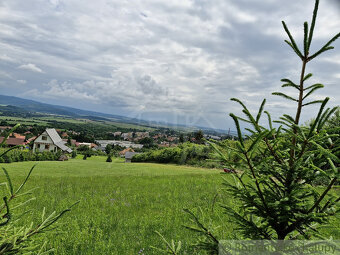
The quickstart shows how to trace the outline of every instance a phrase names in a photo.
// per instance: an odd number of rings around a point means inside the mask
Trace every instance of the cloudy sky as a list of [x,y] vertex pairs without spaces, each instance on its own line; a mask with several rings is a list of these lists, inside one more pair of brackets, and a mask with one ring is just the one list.
[[[292,113],[295,105],[270,94],[280,89],[280,78],[290,78],[297,82],[301,65],[300,61],[283,41],[286,37],[281,25],[281,20],[285,20],[300,43],[302,36],[303,21],[310,21],[314,3],[312,0],[288,0],[284,1],[270,0],[89,0],[2,0],[0,4],[0,94],[11,95],[56,104],[146,119],[227,129],[234,125],[228,116],[228,112],[240,113],[240,107],[228,99],[232,97],[240,98],[252,109],[256,109],[263,98],[267,98],[267,109],[276,117],[285,112]],[[333,45],[337,48],[309,64],[307,71],[314,74],[313,82],[322,82],[327,87],[318,93],[315,98],[330,96],[332,105],[339,104],[340,100],[340,40]],[[321,0],[320,9],[312,50],[315,50],[340,30],[340,5],[338,0]],[[313,118],[316,108],[311,108],[303,114],[303,121]]]

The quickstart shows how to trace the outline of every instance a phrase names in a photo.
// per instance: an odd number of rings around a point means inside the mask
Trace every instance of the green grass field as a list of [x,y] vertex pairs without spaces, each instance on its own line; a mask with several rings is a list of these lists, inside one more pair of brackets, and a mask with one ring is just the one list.
[[[85,161],[78,158],[63,162],[39,162],[30,179],[27,188],[40,187],[34,193],[36,200],[31,202],[25,209],[34,209],[30,220],[36,220],[45,205],[49,212],[55,210],[62,210],[76,201],[80,200],[79,204],[69,213],[59,221],[59,233],[47,233],[44,238],[49,240],[49,246],[55,249],[55,254],[160,254],[149,246],[162,246],[160,239],[153,231],[158,230],[168,239],[182,240],[184,254],[193,254],[188,245],[197,241],[198,236],[187,230],[182,226],[189,223],[189,219],[182,209],[186,208],[211,214],[211,218],[202,215],[202,221],[209,225],[211,222],[215,226],[219,225],[218,234],[226,238],[232,238],[234,225],[231,221],[221,217],[221,208],[215,204],[219,202],[233,204],[233,198],[224,195],[215,197],[221,188],[222,179],[219,171],[182,166],[138,163],[125,164],[119,159],[114,159],[114,163],[105,163],[105,157],[92,157]],[[17,186],[35,162],[21,162],[23,163],[0,164],[8,170]],[[340,237],[339,230],[340,220],[334,220],[333,227],[325,229],[325,233],[331,233],[336,237]],[[138,253],[141,249],[145,249],[143,253]],[[2,183],[5,175],[1,175]]]

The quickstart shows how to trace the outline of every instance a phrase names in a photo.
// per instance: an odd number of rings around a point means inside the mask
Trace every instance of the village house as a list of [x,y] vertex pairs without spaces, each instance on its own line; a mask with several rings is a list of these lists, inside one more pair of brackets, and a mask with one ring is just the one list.
[[45,151],[49,151],[56,152],[60,150],[64,152],[71,153],[72,151],[73,150],[65,145],[66,142],[61,139],[61,138],[55,129],[46,129],[45,131],[34,140],[33,151],[38,151],[42,152]]
[[76,145],[78,147],[82,146],[86,146],[90,148],[91,148],[91,143],[83,142],[77,142]]
[[133,132],[128,132],[130,133],[122,133],[121,136],[124,140],[128,140],[133,138]]
[[135,134],[136,138],[140,139],[144,138],[149,137],[149,132],[136,132]]
[[[12,147],[20,145],[26,145],[25,138],[20,138],[10,137],[6,140],[5,144],[9,147]],[[2,143],[4,139],[4,137],[0,137],[0,143]]]
[[125,163],[131,163],[131,161],[134,155],[138,154],[140,153],[135,152],[131,152],[129,151],[125,153]]
[[165,139],[167,139],[167,141],[172,142],[176,140],[177,138],[178,137],[169,136]]
[[132,143],[128,141],[109,140],[96,140],[95,142],[97,143],[102,151],[104,151],[107,145],[110,144],[115,146],[119,145],[117,146],[128,148],[132,148],[139,149],[143,148],[143,146],[142,144],[138,144]]
[[122,132],[116,131],[118,132],[114,132],[113,135],[116,136],[121,136]]
[[119,152],[119,155],[122,157],[124,157],[127,152],[136,152],[131,148],[127,148]]
[[170,147],[170,143],[165,141],[164,141],[160,143],[159,146],[160,147]]
[[71,140],[66,139],[62,139],[66,144],[69,140],[72,146],[76,146],[77,145],[77,141],[74,139],[69,139]]
[[17,133],[13,133],[9,136],[12,137],[22,139],[26,140],[24,139],[27,138],[23,135],[21,135]]
[[68,138],[68,134],[65,132],[64,131],[61,135],[62,138]]

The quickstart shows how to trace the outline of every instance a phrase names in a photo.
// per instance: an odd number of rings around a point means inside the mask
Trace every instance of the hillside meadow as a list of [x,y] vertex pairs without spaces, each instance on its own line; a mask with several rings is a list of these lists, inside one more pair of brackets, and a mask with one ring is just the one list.
[[[188,208],[199,214],[202,221],[208,225],[223,226],[214,230],[217,235],[232,239],[235,226],[232,221],[225,218],[220,218],[221,210],[217,203],[226,203],[230,205],[234,203],[233,198],[221,192],[222,175],[220,170],[213,170],[182,166],[144,163],[123,163],[122,159],[116,159],[111,163],[105,163],[105,157],[92,157],[85,160],[78,158],[63,162],[39,162],[34,171],[25,189],[39,187],[33,192],[36,199],[20,210],[33,209],[27,221],[37,221],[44,207],[50,212],[66,208],[77,200],[81,202],[59,221],[57,234],[47,232],[43,239],[49,241],[48,246],[54,249],[54,254],[160,254],[149,246],[161,247],[163,244],[154,231],[159,231],[168,239],[181,240],[183,244],[183,254],[204,254],[190,249],[190,245],[198,240],[198,236],[185,229],[182,225],[190,225],[189,217],[183,212],[183,208]],[[6,167],[13,179],[15,185],[19,185],[35,162],[19,162],[21,163],[0,164],[1,167]],[[323,232],[336,238],[340,238],[340,219],[335,219],[332,223],[332,227],[325,227]],[[227,179],[231,179],[231,175],[223,175]],[[0,181],[4,181],[3,173]]]

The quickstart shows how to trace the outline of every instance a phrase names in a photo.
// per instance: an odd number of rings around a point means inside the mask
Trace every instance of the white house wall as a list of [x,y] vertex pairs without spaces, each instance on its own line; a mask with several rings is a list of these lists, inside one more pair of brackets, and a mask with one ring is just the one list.
[[[49,136],[45,130],[35,141],[34,142],[33,151],[36,151],[38,149],[40,152],[47,151],[45,146],[48,145],[50,146],[48,150],[49,151],[55,151],[56,146],[54,145],[52,140]],[[43,140],[42,137],[45,136],[47,137],[47,140]],[[38,144],[40,144],[40,148],[37,147]]]

